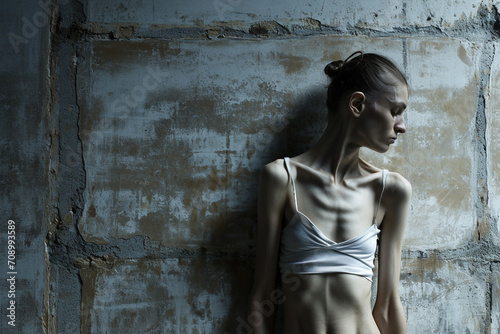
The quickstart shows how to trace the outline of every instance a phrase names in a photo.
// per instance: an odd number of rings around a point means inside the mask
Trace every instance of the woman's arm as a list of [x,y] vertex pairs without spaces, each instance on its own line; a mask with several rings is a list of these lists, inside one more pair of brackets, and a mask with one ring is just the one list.
[[379,248],[378,281],[377,296],[373,312],[373,316],[382,334],[406,334],[406,320],[399,294],[399,283],[401,260],[402,240],[405,228],[410,199],[412,190],[409,182],[399,174],[395,173],[390,173],[383,201],[386,210],[381,227],[381,234]]
[[257,242],[255,275],[255,279],[252,292],[250,297],[249,314],[246,320],[255,334],[268,334],[273,333],[277,308],[277,297],[280,293],[275,290],[278,271],[278,261],[281,230],[281,225],[287,194],[288,177],[283,164],[283,160],[277,160],[265,166],[261,174],[259,184]]

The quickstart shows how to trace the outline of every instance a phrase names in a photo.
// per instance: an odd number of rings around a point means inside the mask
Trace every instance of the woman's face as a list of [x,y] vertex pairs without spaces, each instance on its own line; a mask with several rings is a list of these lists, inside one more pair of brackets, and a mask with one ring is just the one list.
[[359,119],[361,128],[360,135],[362,140],[359,144],[378,152],[386,152],[391,144],[395,142],[399,133],[404,133],[406,129],[403,118],[403,113],[408,104],[408,90],[406,84],[402,83],[398,83],[397,85],[393,86],[385,92],[381,93],[374,101],[365,101],[365,109],[362,113]]

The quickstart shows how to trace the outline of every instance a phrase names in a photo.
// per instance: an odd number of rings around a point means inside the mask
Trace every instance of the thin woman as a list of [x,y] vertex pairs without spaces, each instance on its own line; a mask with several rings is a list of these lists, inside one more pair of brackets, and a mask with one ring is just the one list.
[[[386,152],[399,135],[406,131],[402,115],[408,104],[407,81],[399,69],[388,59],[380,55],[356,52],[344,61],[331,62],[324,70],[331,79],[327,94],[328,122],[324,133],[317,143],[302,155],[277,160],[265,166],[260,177],[258,212],[258,233],[255,282],[250,300],[250,322],[254,333],[274,333],[276,307],[269,308],[269,300],[283,305],[283,334],[406,334],[406,321],[399,293],[399,282],[402,242],[411,194],[411,184],[398,173],[378,168],[360,158],[360,148],[365,147],[380,153]],[[371,298],[374,259],[378,243],[378,280],[376,301],[372,309]],[[278,289],[275,282],[280,272],[281,285]],[[276,296],[279,292],[283,293],[278,303]]]

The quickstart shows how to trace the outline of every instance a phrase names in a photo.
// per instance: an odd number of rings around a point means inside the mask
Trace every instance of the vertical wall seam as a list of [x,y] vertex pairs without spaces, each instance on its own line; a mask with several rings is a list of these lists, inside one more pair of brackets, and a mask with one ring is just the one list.
[[[493,297],[494,274],[493,261],[489,259],[490,281],[488,284],[489,304],[487,309],[489,321],[487,328],[490,328],[490,331],[493,323],[493,310],[494,304]],[[488,72],[488,89],[490,90],[492,89],[491,82],[491,73],[493,62],[495,58],[496,54],[496,47],[494,43],[491,43],[492,49],[491,62],[487,65],[489,65]],[[496,227],[496,223],[491,215],[487,215],[489,216],[489,228],[491,232],[492,227]],[[486,158],[485,164],[486,173],[488,172],[487,155]],[[489,196],[485,204],[489,211]],[[485,125],[485,137],[486,137],[488,126],[487,122]],[[486,191],[489,191],[488,184],[486,184]]]
[[489,323],[486,328],[490,328],[491,331],[491,326],[493,323],[493,278],[494,280],[493,265],[491,261],[490,262],[489,268],[490,270],[490,282],[488,282],[489,303],[489,307],[487,310],[489,317]]
[[406,37],[404,38],[402,38],[402,43],[403,61],[403,69],[405,73],[405,74],[408,78],[409,73],[408,68],[409,61],[408,42]]
[[47,51],[46,80],[47,94],[48,92],[46,111],[48,133],[49,139],[48,158],[47,179],[48,185],[46,206],[48,209],[46,216],[47,221],[44,222],[46,236],[43,243],[45,260],[44,273],[44,283],[45,287],[43,300],[44,300],[43,310],[42,329],[44,333],[49,333],[57,331],[57,300],[52,287],[52,283],[54,279],[52,263],[50,257],[50,246],[53,230],[54,232],[54,224],[60,215],[58,208],[58,204],[59,198],[57,188],[57,173],[55,172],[58,168],[58,151],[54,148],[59,146],[56,126],[57,126],[58,115],[54,113],[57,99],[55,94],[56,88],[54,83],[56,63],[53,54],[54,41],[57,24],[57,16],[58,12],[55,0],[50,1],[50,11],[49,26],[47,30]]
[[[79,103],[78,75],[78,60],[80,56],[80,50],[78,44],[76,44],[75,47],[74,75],[74,89],[76,112],[76,131],[77,141],[80,147],[81,153],[81,164],[82,178],[80,192],[79,196],[82,204],[81,213],[83,214],[85,202],[84,196],[87,183],[87,173],[85,163],[84,154],[84,150],[83,141],[81,135],[80,118],[81,120],[81,107]],[[76,228],[77,233],[79,228]]]
[[473,140],[475,148],[474,164],[476,183],[475,194],[476,223],[477,237],[479,241],[485,236],[481,235],[480,223],[487,218],[488,188],[487,160],[486,119],[486,103],[485,90],[489,86],[491,67],[492,67],[494,50],[491,42],[486,42],[483,47],[480,59],[480,74],[477,89],[477,100],[478,98],[474,131],[474,138]]
[[[477,106],[473,140],[475,148],[474,161],[474,165],[476,182],[475,193],[476,228],[477,240],[484,239],[488,235],[481,235],[482,229],[480,225],[485,223],[490,224],[491,221],[488,208],[488,164],[487,149],[488,149],[487,136],[486,99],[487,89],[490,89],[491,70],[494,58],[494,46],[491,40],[484,43],[480,57],[479,70],[480,75],[477,90]],[[491,326],[492,318],[492,282],[486,282],[485,314],[485,322],[482,327],[486,329]],[[488,264],[490,281],[492,276],[492,267],[491,260],[485,260],[489,262],[489,266]]]

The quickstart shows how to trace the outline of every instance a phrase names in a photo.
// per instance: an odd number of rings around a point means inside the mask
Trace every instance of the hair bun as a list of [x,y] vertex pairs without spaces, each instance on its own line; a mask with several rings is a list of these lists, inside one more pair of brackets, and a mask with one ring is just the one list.
[[329,76],[332,79],[338,76],[338,75],[342,69],[343,65],[344,65],[344,61],[340,60],[336,60],[338,61],[334,61],[326,65],[324,69],[325,74]]

